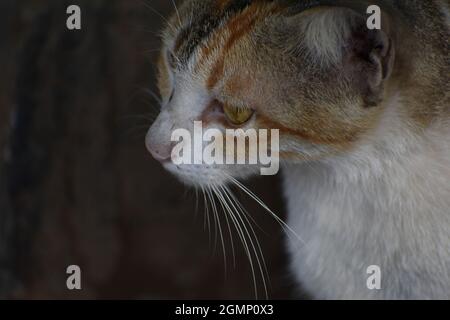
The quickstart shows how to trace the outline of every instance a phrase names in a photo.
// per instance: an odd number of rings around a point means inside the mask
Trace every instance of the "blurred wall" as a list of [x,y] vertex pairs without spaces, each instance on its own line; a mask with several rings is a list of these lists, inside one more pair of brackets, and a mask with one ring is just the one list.
[[[165,17],[173,8],[170,0],[108,0],[64,1],[2,0],[0,5],[2,46],[0,52],[1,69],[0,82],[0,253],[0,296],[12,298],[119,298],[130,299],[153,298],[227,298],[254,298],[252,274],[245,254],[234,235],[236,251],[236,267],[232,264],[231,242],[227,241],[227,263],[225,267],[220,244],[215,247],[214,228],[210,237],[204,223],[202,197],[196,210],[195,193],[182,185],[161,168],[147,153],[144,146],[145,132],[158,111],[158,106],[147,90],[155,91],[153,66],[159,43],[157,36]],[[255,228],[265,255],[270,280],[269,297],[274,298],[292,298],[294,288],[289,273],[282,233],[279,226],[254,202],[241,195],[241,200],[259,226]],[[284,213],[278,177],[257,179],[248,184],[276,213]],[[70,4],[82,6],[82,31],[67,31],[65,8]],[[66,267],[74,263],[82,268],[82,291],[68,291],[66,287]]]

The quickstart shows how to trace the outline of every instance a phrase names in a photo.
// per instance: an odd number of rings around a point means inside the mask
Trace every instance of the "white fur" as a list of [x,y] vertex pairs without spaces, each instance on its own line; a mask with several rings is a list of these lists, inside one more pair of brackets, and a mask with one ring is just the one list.
[[350,36],[350,21],[347,16],[355,16],[353,12],[347,9],[336,8],[330,9],[323,9],[318,12],[313,12],[312,14],[307,11],[300,15],[300,19],[303,29],[303,34],[305,41],[304,45],[306,50],[310,52],[310,57],[317,63],[325,64],[330,63],[336,63],[342,61],[342,48],[346,41]]
[[[422,135],[413,134],[408,128],[407,124],[401,125],[398,105],[401,100],[397,97],[391,103],[377,132],[347,156],[310,164],[290,165],[284,177],[284,190],[288,202],[289,224],[307,244],[301,245],[290,241],[289,248],[292,258],[292,270],[305,289],[315,298],[336,299],[450,299],[450,123],[438,123]],[[368,290],[366,282],[369,275],[365,272],[370,265],[381,266],[382,278],[382,290]]]

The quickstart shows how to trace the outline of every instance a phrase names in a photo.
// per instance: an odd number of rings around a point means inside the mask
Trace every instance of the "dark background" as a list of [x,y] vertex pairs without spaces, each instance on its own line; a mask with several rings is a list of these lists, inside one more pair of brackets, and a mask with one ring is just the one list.
[[[204,226],[203,207],[201,203],[196,214],[195,193],[182,185],[165,171],[144,149],[145,132],[158,111],[157,103],[147,91],[155,91],[154,66],[159,45],[158,33],[163,27],[163,19],[173,8],[169,0],[88,0],[84,1],[42,0],[0,0],[0,298],[50,298],[197,299],[227,299],[254,298],[253,283],[248,261],[241,247],[237,251],[236,268],[229,260],[226,271],[219,245],[214,250],[214,235],[210,238]],[[293,298],[295,290],[289,273],[283,234],[276,222],[254,202],[241,195],[241,199],[262,230],[255,228],[266,258],[271,285],[269,298]],[[278,177],[256,179],[248,184],[272,209],[283,217],[284,211]],[[71,4],[79,4],[82,10],[82,31],[66,30],[66,7]],[[69,291],[66,287],[66,267],[73,264],[80,265],[82,272],[82,291]],[[232,260],[229,242],[227,256]]]

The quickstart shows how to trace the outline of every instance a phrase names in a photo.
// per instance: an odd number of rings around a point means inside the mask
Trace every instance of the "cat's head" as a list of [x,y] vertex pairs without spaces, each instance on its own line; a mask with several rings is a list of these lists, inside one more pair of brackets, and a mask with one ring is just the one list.
[[242,178],[259,172],[257,165],[175,165],[171,156],[175,143],[170,141],[174,130],[182,128],[192,132],[196,121],[202,121],[204,129],[215,128],[224,132],[228,128],[257,129],[278,129],[280,137],[279,150],[280,161],[312,161],[348,151],[369,131],[375,127],[383,109],[379,102],[383,100],[385,83],[390,77],[394,60],[394,47],[387,30],[368,30],[366,17],[348,8],[321,6],[311,8],[289,5],[288,1],[198,0],[186,0],[173,15],[163,35],[163,43],[160,56],[158,84],[163,103],[160,114],[148,132],[146,140],[147,148],[166,168],[184,181],[191,184],[224,183],[228,177]]

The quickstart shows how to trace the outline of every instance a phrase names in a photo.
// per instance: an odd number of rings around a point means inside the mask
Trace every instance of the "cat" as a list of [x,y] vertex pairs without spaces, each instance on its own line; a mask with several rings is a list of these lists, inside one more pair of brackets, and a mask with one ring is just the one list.
[[[230,165],[174,165],[171,160],[171,132],[178,127],[191,130],[193,121],[202,121],[208,128],[279,128],[283,186],[288,214],[287,224],[304,242],[299,244],[295,237],[287,239],[292,274],[301,287],[315,299],[450,299],[450,43],[449,1],[395,0],[347,1],[185,0],[172,15],[162,37],[158,82],[162,103],[161,112],[147,133],[146,146],[151,153],[169,171],[189,185],[220,188],[234,181],[245,179],[258,173],[254,166]],[[368,30],[366,8],[377,4],[381,9],[381,29]],[[380,287],[370,289],[367,270],[371,266],[379,267]]]

